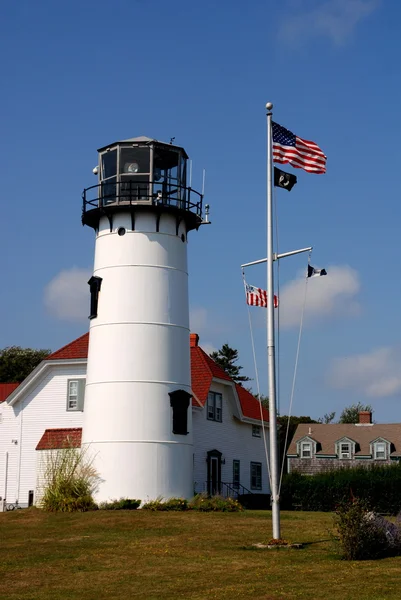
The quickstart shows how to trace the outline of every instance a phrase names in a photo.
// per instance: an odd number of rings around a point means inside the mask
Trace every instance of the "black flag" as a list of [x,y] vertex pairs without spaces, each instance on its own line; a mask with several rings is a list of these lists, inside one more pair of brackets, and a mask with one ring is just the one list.
[[312,277],[328,275],[326,269],[317,269],[313,267],[310,265],[308,265],[308,268],[307,277]]
[[275,167],[274,168],[274,186],[282,188],[290,191],[297,182],[297,177],[294,175],[283,171]]

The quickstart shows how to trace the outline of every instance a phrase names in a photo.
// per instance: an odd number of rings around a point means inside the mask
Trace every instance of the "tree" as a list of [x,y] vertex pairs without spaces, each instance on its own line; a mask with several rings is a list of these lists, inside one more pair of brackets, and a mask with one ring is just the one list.
[[326,413],[322,418],[321,416],[318,420],[318,423],[325,424],[329,424],[333,422],[336,414],[334,411],[330,413]]
[[250,378],[245,376],[241,376],[240,373],[243,367],[238,365],[233,364],[238,361],[238,350],[232,348],[227,344],[223,344],[220,350],[211,353],[210,356],[233,380],[236,383],[240,383],[251,380]]
[[339,423],[348,424],[354,424],[359,422],[359,412],[364,411],[373,412],[371,405],[365,405],[360,402],[357,403],[345,408],[342,412],[340,416]]
[[0,383],[22,382],[38,364],[50,354],[50,350],[44,349],[21,348],[20,346],[11,346],[4,349],[0,350]]

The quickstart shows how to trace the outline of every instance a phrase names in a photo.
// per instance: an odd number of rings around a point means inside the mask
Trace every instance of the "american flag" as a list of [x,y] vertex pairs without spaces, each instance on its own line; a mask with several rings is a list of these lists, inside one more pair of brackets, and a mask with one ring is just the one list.
[[[247,304],[253,306],[267,307],[268,298],[267,291],[256,287],[246,283],[245,285],[246,299]],[[277,308],[278,306],[278,297],[274,294],[274,307]]]
[[319,174],[326,172],[326,161],[327,157],[316,143],[306,140],[300,138],[287,129],[272,121],[273,145],[273,160],[278,163],[290,163],[293,167],[302,168],[308,172]]

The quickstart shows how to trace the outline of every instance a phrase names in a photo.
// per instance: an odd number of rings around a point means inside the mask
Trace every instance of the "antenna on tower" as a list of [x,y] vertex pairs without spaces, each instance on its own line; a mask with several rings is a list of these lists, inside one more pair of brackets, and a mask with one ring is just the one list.
[[170,140],[170,145],[172,145],[174,140],[175,140],[175,137],[171,137]]
[[202,196],[204,196],[205,188],[205,181],[206,171],[207,170],[203,169],[203,173],[202,190]]

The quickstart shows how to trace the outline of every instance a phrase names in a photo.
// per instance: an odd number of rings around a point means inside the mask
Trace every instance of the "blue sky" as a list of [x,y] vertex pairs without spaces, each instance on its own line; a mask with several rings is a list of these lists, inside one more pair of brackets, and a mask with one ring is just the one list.
[[[240,2],[236,0],[167,3],[160,0],[71,1],[67,2],[25,1],[3,5],[1,22],[2,82],[2,235],[0,239],[2,266],[0,347],[18,345],[56,349],[87,330],[88,293],[86,281],[93,263],[94,233],[80,224],[82,189],[96,183],[91,171],[97,161],[96,148],[118,139],[144,135],[168,141],[173,135],[193,159],[194,181],[200,188],[202,168],[206,168],[206,200],[210,204],[212,225],[190,234],[189,245],[191,322],[206,349],[218,348],[225,342],[238,349],[245,374],[254,377],[247,313],[239,264],[266,256],[265,162],[266,158],[265,102],[274,101],[274,119],[300,136],[317,142],[328,156],[327,175],[312,175],[296,170],[299,182],[290,193],[277,189],[280,252],[313,245],[312,265],[327,268],[329,276],[310,280],[293,412],[316,417],[358,401],[372,403],[377,422],[401,421],[401,358],[400,203],[399,194],[401,77],[399,68],[401,4],[396,0],[297,0]],[[287,412],[298,333],[306,255],[284,259],[280,266],[280,412]],[[267,390],[264,311],[253,307],[252,313],[263,392]],[[248,282],[264,288],[266,280],[265,266],[248,268]]]

